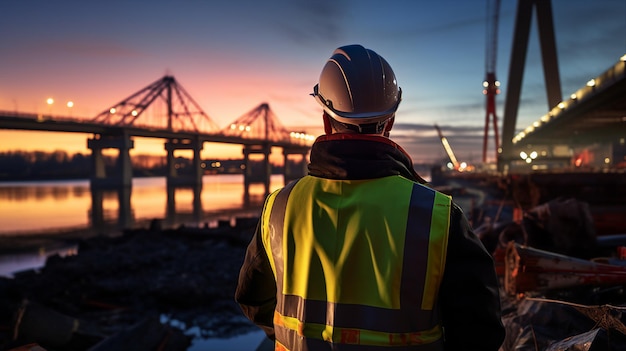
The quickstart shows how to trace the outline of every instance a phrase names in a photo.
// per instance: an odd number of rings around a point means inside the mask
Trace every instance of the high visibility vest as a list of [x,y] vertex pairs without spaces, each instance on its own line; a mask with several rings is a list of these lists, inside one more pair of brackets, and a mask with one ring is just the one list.
[[442,329],[437,304],[437,296],[444,270],[448,238],[451,198],[428,187],[399,176],[365,180],[335,180],[306,176],[267,196],[262,220],[262,239],[277,283],[277,304],[274,317],[277,350],[389,350],[442,350]]

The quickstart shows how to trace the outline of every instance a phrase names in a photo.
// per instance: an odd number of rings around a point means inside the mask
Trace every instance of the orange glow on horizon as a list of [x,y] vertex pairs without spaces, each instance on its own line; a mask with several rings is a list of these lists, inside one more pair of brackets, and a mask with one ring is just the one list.
[[[88,155],[92,153],[87,147],[87,140],[93,136],[89,134],[53,132],[19,131],[9,130],[0,130],[0,152],[19,151],[31,152],[38,151],[49,152],[64,151],[70,155],[78,153]],[[210,143],[206,142],[201,153],[201,159],[243,159],[243,146],[236,144]],[[139,138],[133,138],[135,147],[130,150],[131,157],[137,155],[166,156],[165,148],[163,139],[149,138]],[[281,148],[273,148],[270,158],[271,163],[283,165],[283,157]],[[174,156],[190,158],[194,155],[191,150],[177,150]],[[117,155],[117,150],[111,149],[106,149],[103,154],[110,155]],[[259,155],[252,155],[251,159],[256,160]]]

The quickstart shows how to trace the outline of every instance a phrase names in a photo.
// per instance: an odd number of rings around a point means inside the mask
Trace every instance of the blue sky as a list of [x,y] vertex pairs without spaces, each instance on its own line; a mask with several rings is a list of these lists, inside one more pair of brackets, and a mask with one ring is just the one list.
[[[359,43],[378,52],[392,65],[404,94],[392,138],[401,144],[417,162],[437,160],[446,157],[432,125],[440,125],[460,159],[481,160],[485,109],[481,83],[485,76],[487,0],[442,0],[438,1],[406,0],[374,1],[369,0],[269,1],[235,0],[129,1],[8,0],[0,2],[0,110],[36,112],[68,113],[63,101],[73,100],[72,116],[92,117],[165,75],[173,75],[217,124],[224,126],[263,102],[267,102],[284,125],[297,130],[321,125],[321,109],[309,95],[323,65],[337,46]],[[563,94],[567,96],[614,64],[626,51],[626,0],[552,0],[559,67]],[[517,126],[521,130],[548,111],[535,19],[533,19]],[[502,0],[500,14],[496,74],[506,90],[517,0]],[[0,150],[11,148],[21,133],[0,131]],[[497,97],[498,115],[502,119],[505,92]],[[76,141],[84,149],[85,142],[83,135],[76,140],[65,138],[68,145]],[[44,101],[52,95],[58,103],[49,108]]]

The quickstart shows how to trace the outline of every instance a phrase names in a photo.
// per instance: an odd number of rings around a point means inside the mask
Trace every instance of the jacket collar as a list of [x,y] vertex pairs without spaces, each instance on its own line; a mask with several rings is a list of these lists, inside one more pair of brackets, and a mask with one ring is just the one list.
[[311,162],[308,167],[310,175],[324,178],[337,179],[349,179],[354,180],[379,178],[392,175],[400,175],[412,180],[422,183],[427,183],[415,172],[410,156],[397,144],[388,138],[382,136],[351,133],[338,133],[319,136],[311,148]]

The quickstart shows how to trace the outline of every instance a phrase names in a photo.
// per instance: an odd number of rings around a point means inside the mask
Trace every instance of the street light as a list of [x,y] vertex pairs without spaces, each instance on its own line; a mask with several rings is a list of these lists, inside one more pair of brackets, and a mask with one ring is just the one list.
[[48,110],[50,116],[51,114],[52,106],[54,102],[54,99],[50,97],[46,101],[48,105]]
[[69,114],[70,118],[72,114],[71,115],[72,108],[74,105],[73,101],[68,101],[67,104]]

